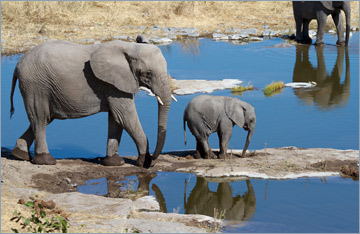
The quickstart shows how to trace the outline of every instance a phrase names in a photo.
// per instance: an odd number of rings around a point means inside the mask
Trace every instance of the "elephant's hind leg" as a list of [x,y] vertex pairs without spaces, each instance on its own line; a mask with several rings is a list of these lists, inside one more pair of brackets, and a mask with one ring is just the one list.
[[115,120],[111,113],[109,113],[108,118],[108,134],[107,147],[107,151],[106,156],[103,162],[105,166],[120,166],[124,164],[125,162],[118,154],[119,142],[120,144],[121,136],[123,131],[123,127],[118,123]]
[[18,159],[23,160],[30,161],[31,157],[30,159],[29,149],[32,144],[34,140],[34,135],[31,127],[30,125],[26,132],[18,139],[14,148],[11,153],[12,155]]
[[35,141],[35,156],[31,163],[42,165],[55,165],[56,161],[50,154],[48,148],[46,140],[46,127],[52,120],[50,116],[50,111],[47,103],[44,103],[44,97],[40,96],[34,96],[36,97],[26,99],[29,100],[33,100],[33,102],[25,104],[29,119],[32,130],[34,135]]

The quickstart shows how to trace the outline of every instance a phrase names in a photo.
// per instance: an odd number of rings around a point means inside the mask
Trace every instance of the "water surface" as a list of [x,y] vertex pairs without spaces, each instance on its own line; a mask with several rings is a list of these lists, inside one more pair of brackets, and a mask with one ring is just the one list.
[[[327,45],[321,49],[314,46],[295,46],[280,48],[274,48],[284,40],[278,38],[244,45],[236,45],[226,42],[216,42],[209,39],[204,39],[173,43],[167,46],[160,46],[168,64],[168,71],[175,79],[206,79],[210,80],[231,79],[240,79],[255,86],[258,90],[243,93],[241,97],[233,94],[228,90],[216,91],[213,95],[233,96],[248,102],[255,107],[257,118],[257,126],[249,148],[251,150],[272,147],[294,146],[307,148],[314,147],[327,147],[339,149],[359,149],[359,45],[359,33],[353,33],[348,50],[335,46],[336,36],[326,34]],[[47,127],[47,139],[50,152],[55,158],[104,156],[106,151],[107,129],[107,113],[100,113],[86,118],[67,120],[55,120]],[[16,112],[12,119],[9,118],[11,81],[14,68],[21,55],[1,58],[1,120],[2,146],[12,148],[15,144],[17,138],[26,130],[29,125],[20,93],[17,85],[14,100]],[[178,102],[173,102],[169,114],[167,137],[163,151],[195,149],[195,139],[187,129],[188,144],[184,147],[182,117],[184,109],[190,100],[199,94],[193,95],[177,96]],[[150,151],[154,151],[157,131],[157,108],[156,99],[141,91],[136,94],[136,104],[141,123],[150,143]],[[271,82],[280,80],[285,82],[314,81],[318,83],[317,88],[305,90],[286,88],[279,94],[269,97],[264,96],[261,89]],[[119,155],[137,155],[136,146],[125,130],[119,148]],[[246,131],[235,126],[228,148],[240,149],[244,146]],[[217,134],[212,134],[209,141],[212,148],[218,148]]]
[[218,179],[198,177],[192,174],[171,172],[159,172],[151,175],[128,176],[126,181],[115,181],[105,178],[88,181],[87,185],[79,186],[78,191],[83,193],[103,195],[116,194],[118,190],[149,191],[144,194],[155,196],[160,205],[160,210],[166,213],[201,214],[214,217],[214,211],[224,214],[226,226],[224,232],[326,232],[359,232],[359,183],[350,179],[346,179],[339,177],[303,178],[288,180],[235,179],[237,178]]

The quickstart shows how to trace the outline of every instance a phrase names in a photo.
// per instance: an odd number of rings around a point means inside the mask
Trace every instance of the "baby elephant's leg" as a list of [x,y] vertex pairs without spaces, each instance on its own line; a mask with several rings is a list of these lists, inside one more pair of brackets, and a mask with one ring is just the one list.
[[[197,147],[196,158],[203,158],[205,159],[216,158],[215,154],[212,151],[210,147],[208,142],[208,138],[203,137],[201,138],[197,138]],[[200,155],[200,157],[199,157],[198,155]]]
[[221,123],[217,132],[219,139],[220,152],[218,158],[223,159],[227,158],[228,156],[227,152],[229,140],[230,140],[232,133],[232,126],[233,128],[231,121],[225,121]]

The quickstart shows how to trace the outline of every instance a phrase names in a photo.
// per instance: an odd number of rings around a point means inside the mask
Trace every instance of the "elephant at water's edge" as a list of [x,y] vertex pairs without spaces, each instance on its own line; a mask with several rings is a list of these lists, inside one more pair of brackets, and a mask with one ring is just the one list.
[[[16,158],[30,161],[29,148],[35,140],[35,156],[32,162],[36,164],[46,164],[51,165],[56,164],[56,160],[50,155],[46,140],[46,126],[55,119],[66,119],[79,118],[95,114],[99,112],[108,112],[108,135],[106,156],[104,160],[104,165],[117,166],[124,164],[124,160],[118,156],[118,150],[123,128],[127,131],[136,144],[139,155],[136,162],[138,166],[149,167],[152,161],[157,158],[161,151],[165,141],[167,121],[167,117],[171,101],[171,92],[167,72],[167,63],[159,48],[154,45],[116,41],[93,45],[81,45],[64,41],[53,41],[44,43],[29,50],[19,61],[14,71],[11,95],[11,116],[14,111],[13,98],[16,81],[19,80],[19,86],[23,99],[30,124],[29,128],[17,141],[12,153]],[[138,90],[140,85],[151,89],[158,99],[158,134],[156,148],[151,158],[149,152],[148,141],[138,117],[133,96]]]
[[250,141],[255,129],[256,121],[255,109],[249,104],[236,98],[220,96],[201,95],[192,99],[187,106],[184,112],[183,118],[185,143],[186,145],[186,136],[185,131],[186,125],[186,121],[188,122],[188,126],[192,134],[195,136],[197,144],[196,149],[196,158],[216,158],[210,147],[208,142],[208,138],[210,134],[216,131],[218,133],[220,144],[220,149],[219,158],[226,159],[228,144],[232,133],[232,129],[235,124],[248,132],[245,145],[243,149],[242,156],[244,157]]
[[[319,45],[324,44],[323,38],[325,31],[327,16],[331,14],[335,24],[337,31],[338,38],[337,45],[348,45],[349,36],[350,32],[351,14],[350,1],[293,1],[293,11],[296,24],[296,36],[295,40],[299,42],[308,44],[312,41],[308,34],[309,28],[309,24],[312,19],[316,19],[318,24],[317,38],[315,44],[315,45]],[[346,38],[344,42],[344,36],[343,21],[341,13],[341,9],[345,12],[346,20]]]

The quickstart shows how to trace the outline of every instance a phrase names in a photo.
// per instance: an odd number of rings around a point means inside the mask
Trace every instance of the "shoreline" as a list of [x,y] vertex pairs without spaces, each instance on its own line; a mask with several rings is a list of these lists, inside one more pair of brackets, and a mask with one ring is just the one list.
[[[102,158],[86,159],[58,159],[57,164],[52,166],[31,164],[30,162],[15,160],[11,155],[9,149],[2,148],[1,167],[1,213],[1,232],[11,232],[11,228],[17,227],[15,222],[9,221],[16,209],[25,214],[29,212],[22,205],[18,204],[19,198],[27,201],[32,198],[41,199],[45,201],[51,200],[56,203],[56,212],[67,218],[70,225],[69,232],[97,232],[124,232],[128,231],[153,232],[169,232],[169,231],[194,233],[199,232],[218,231],[223,220],[208,216],[167,213],[160,213],[161,204],[151,196],[138,197],[134,199],[113,197],[119,186],[116,182],[122,180],[131,175],[146,176],[159,171],[193,173],[209,181],[214,182],[253,178],[272,179],[290,179],[313,176],[319,177],[334,176],[341,176],[358,180],[359,162],[359,150],[340,150],[325,148],[318,148],[306,149],[294,147],[285,147],[281,148],[270,148],[249,152],[244,158],[240,157],[242,150],[233,150],[231,156],[226,159],[218,159],[198,160],[194,159],[195,151],[175,151],[162,154],[158,158],[154,167],[147,169],[135,167],[136,156],[124,157],[126,164],[119,167],[106,167],[102,165]],[[108,192],[111,197],[84,194],[77,192],[77,186],[84,185],[87,180],[107,177],[108,189],[116,189]]]

